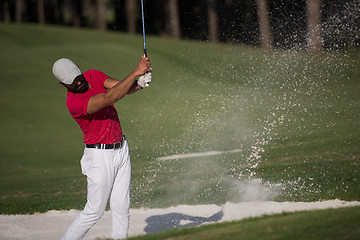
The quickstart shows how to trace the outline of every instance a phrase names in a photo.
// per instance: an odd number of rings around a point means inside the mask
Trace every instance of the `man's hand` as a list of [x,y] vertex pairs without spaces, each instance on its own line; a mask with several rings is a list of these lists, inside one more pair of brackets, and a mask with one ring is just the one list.
[[129,91],[133,86],[137,86],[133,83],[137,80],[136,79],[147,73],[148,74],[150,73],[147,77],[143,79],[143,86],[147,85],[151,82],[151,65],[148,57],[142,57],[140,61],[139,61],[135,70],[122,80],[120,81],[114,80],[116,79],[108,78],[104,83],[104,87],[109,90],[105,93],[102,93],[92,96],[89,100],[87,108],[87,114],[92,114],[107,106],[116,102],[122,98],[127,94],[130,94]]
[[136,75],[134,76],[141,76],[148,72],[151,72],[151,66],[149,58],[147,57],[142,56],[142,58],[138,63],[136,68],[133,73]]
[[137,82],[138,86],[142,88],[149,87],[150,84],[152,80],[151,70],[152,70],[149,58],[144,56],[142,56],[142,58],[139,62],[135,71],[135,72],[140,73],[141,73],[139,78]]
[[137,82],[140,87],[142,88],[149,87],[152,80],[152,77],[151,72],[148,72],[143,75],[139,77],[138,82]]

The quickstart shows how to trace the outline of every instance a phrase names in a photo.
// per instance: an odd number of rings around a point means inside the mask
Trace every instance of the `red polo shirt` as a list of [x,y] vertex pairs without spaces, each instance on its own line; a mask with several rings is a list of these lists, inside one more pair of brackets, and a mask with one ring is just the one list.
[[112,104],[90,115],[87,114],[87,106],[90,98],[95,95],[102,93],[106,93],[107,91],[104,86],[104,83],[108,76],[100,71],[91,69],[82,74],[90,85],[90,89],[84,93],[74,93],[68,91],[66,103],[71,116],[75,119],[83,132],[84,136],[84,143],[89,144],[101,143],[104,144],[110,144],[118,142],[122,140],[122,132],[120,122],[114,105]]

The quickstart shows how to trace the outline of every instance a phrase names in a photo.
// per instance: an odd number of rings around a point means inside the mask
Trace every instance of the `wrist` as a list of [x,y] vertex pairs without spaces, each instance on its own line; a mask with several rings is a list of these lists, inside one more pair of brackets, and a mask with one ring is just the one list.
[[136,71],[134,71],[130,74],[136,79],[138,79],[140,77],[140,73],[139,75]]
[[136,85],[136,89],[139,90],[143,89],[144,88],[139,85],[137,80],[135,81]]

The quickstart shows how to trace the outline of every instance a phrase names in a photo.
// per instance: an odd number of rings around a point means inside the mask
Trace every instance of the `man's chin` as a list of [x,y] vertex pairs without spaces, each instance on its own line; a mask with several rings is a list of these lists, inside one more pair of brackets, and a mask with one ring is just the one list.
[[83,93],[87,92],[89,88],[85,86],[85,87],[79,89],[74,92],[76,93]]
[[85,89],[78,92],[79,93],[85,93],[89,90],[87,89]]

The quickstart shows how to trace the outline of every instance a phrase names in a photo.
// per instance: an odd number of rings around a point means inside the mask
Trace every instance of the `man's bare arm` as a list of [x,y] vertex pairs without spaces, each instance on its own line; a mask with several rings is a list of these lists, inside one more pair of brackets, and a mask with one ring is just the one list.
[[129,74],[126,78],[120,81],[114,80],[116,79],[109,78],[105,81],[104,86],[109,89],[107,92],[92,96],[89,100],[87,108],[87,114],[91,114],[96,112],[105,107],[116,102],[125,96],[133,86],[136,79],[147,71],[151,71],[151,67],[150,63],[149,58],[143,58],[139,62],[135,70]]
[[[118,83],[119,83],[120,80],[114,79],[110,77],[106,79],[104,83],[104,87],[107,89],[111,89],[113,87]],[[140,89],[142,88],[138,88],[141,86],[138,86],[137,81],[135,81],[127,93],[127,94],[131,94],[134,93]]]

